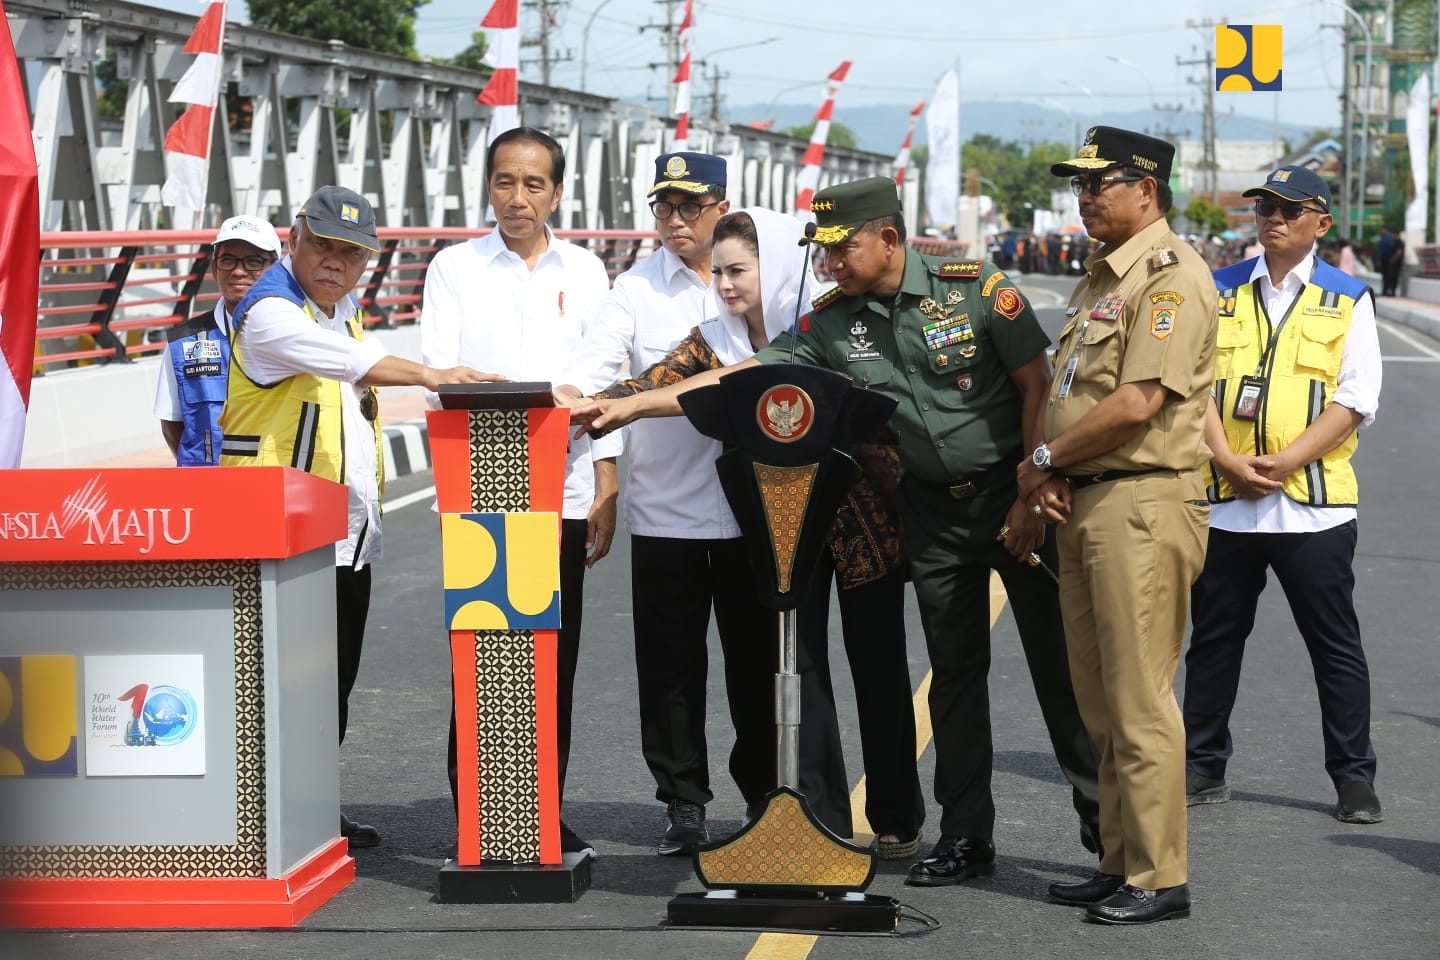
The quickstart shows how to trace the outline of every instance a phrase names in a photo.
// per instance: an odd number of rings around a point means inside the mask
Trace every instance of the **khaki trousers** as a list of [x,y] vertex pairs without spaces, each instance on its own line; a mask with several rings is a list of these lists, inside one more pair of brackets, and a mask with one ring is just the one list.
[[1185,731],[1173,684],[1185,632],[1190,587],[1203,566],[1210,507],[1189,502],[1206,500],[1199,471],[1153,473],[1076,489],[1070,520],[1059,529],[1060,595],[1071,673],[1080,714],[1100,753],[1099,783],[1101,836],[1105,851],[1100,870],[1147,889],[1169,888],[1187,881],[1187,819],[1185,801]]

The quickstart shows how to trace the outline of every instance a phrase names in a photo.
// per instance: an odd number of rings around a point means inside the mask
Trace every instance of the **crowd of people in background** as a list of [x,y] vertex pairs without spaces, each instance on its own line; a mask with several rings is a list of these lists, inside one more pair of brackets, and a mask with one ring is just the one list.
[[[1084,234],[1059,233],[1037,234],[1011,229],[994,237],[988,245],[988,258],[1002,269],[1025,274],[1065,275],[1076,276],[1084,272],[1085,261],[1099,244]],[[1395,296],[1400,267],[1403,262],[1404,242],[1388,228],[1383,228],[1374,243],[1357,243],[1348,239],[1331,237],[1319,244],[1317,253],[1324,262],[1351,276],[1362,271],[1381,275],[1382,281],[1376,295]],[[1180,235],[1202,258],[1212,271],[1257,255],[1261,248],[1254,236],[1230,238],[1192,234]]]

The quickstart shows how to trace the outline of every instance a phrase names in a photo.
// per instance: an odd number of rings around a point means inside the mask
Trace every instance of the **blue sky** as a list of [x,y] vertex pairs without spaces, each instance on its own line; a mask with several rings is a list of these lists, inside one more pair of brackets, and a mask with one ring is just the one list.
[[[1312,126],[1339,125],[1338,94],[1342,75],[1340,31],[1324,27],[1348,20],[1339,0],[1232,2],[1209,0],[1114,0],[1106,5],[1032,0],[1002,8],[928,0],[907,0],[887,5],[870,0],[832,0],[810,7],[823,17],[809,20],[801,8],[762,0],[696,1],[694,50],[729,75],[721,87],[728,104],[817,103],[822,79],[845,58],[854,62],[836,110],[846,104],[911,104],[928,96],[938,75],[959,60],[962,100],[1024,100],[1058,102],[1079,117],[1100,117],[1110,110],[1140,110],[1153,101],[1198,108],[1202,90],[1186,78],[1202,76],[1204,67],[1177,67],[1176,59],[1202,59],[1215,31],[1186,26],[1186,21],[1227,19],[1232,23],[1279,23],[1283,29],[1283,93],[1217,93],[1217,109],[1270,119],[1278,109],[1281,120]],[[668,71],[649,67],[665,58],[661,31],[639,29],[644,24],[664,21],[665,7],[654,0],[575,0],[560,10],[552,41],[575,57],[553,68],[556,84],[579,88],[583,53],[589,92],[639,101],[665,96]],[[431,0],[417,20],[417,45],[422,55],[448,56],[465,47],[489,0]],[[202,0],[154,0],[154,6],[199,13]],[[247,20],[244,0],[230,0],[232,20]],[[533,14],[522,10],[524,33],[534,32]],[[539,80],[538,68],[521,71],[524,78]],[[876,23],[875,10],[893,11],[893,15]],[[1011,16],[995,15],[997,9],[1014,10]]]

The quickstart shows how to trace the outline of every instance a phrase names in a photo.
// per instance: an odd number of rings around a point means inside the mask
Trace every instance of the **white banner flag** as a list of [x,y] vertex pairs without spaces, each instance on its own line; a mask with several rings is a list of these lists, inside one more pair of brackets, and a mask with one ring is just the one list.
[[[1406,242],[1413,245],[1423,242],[1427,225],[1429,158],[1430,79],[1427,73],[1421,73],[1411,91],[1406,117],[1406,130],[1415,197],[1407,205],[1405,215]],[[1363,199],[1357,203],[1357,209],[1363,217]]]
[[957,221],[960,186],[959,91],[958,72],[952,68],[942,75],[925,114],[929,158],[925,172],[925,206],[927,219],[931,227],[952,227]]

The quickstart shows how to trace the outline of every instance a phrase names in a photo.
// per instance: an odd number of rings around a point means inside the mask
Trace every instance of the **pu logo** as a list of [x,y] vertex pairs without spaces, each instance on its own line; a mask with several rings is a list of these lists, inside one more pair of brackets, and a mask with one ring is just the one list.
[[359,224],[359,208],[354,205],[342,204],[340,211],[340,219],[346,222]]
[[0,776],[76,776],[78,771],[76,662],[73,656],[0,656]]
[[1233,92],[1246,91],[1280,91],[1282,87],[1282,29],[1280,25],[1250,25],[1218,24],[1216,28],[1216,90]]
[[445,615],[449,630],[537,630],[560,628],[559,587],[559,517],[553,513],[500,513],[441,514]]

